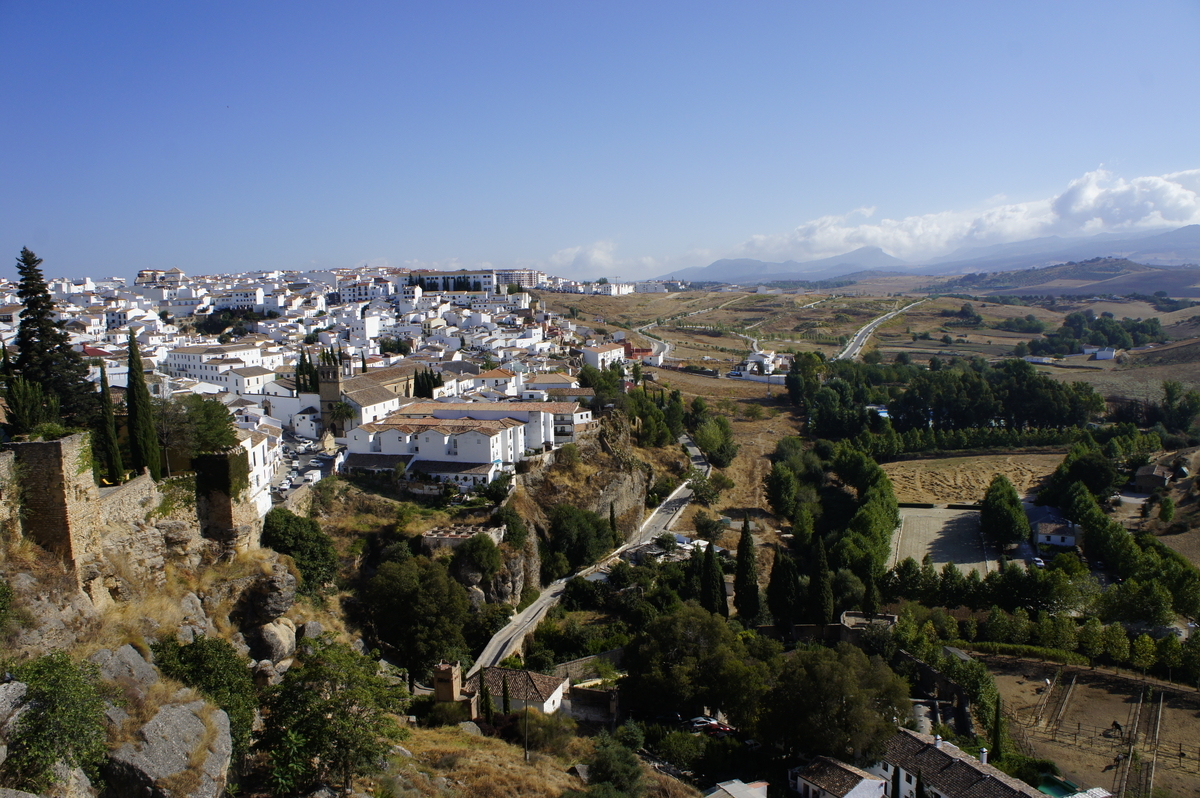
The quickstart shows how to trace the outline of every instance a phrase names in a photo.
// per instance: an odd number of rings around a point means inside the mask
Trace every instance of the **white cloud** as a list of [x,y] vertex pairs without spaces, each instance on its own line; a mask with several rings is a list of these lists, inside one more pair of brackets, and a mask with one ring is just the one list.
[[980,209],[944,212],[870,222],[874,208],[863,208],[844,215],[819,217],[783,234],[753,236],[726,256],[778,260],[791,259],[803,261],[838,255],[863,246],[878,246],[894,256],[915,261],[947,253],[958,247],[988,245],[1053,235],[1066,237],[1092,235],[1103,232],[1125,232],[1200,223],[1200,169],[1126,180],[1100,168],[1072,181],[1060,195],[1030,202],[1000,204]]

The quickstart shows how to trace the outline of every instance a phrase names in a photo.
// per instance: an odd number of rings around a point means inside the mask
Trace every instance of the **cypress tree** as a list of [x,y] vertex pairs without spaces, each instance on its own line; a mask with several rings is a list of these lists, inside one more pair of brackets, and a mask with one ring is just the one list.
[[701,583],[701,605],[710,612],[724,616],[728,616],[728,608],[725,593],[725,584],[722,570],[717,561],[715,549],[715,543],[710,542],[705,552],[703,564],[703,573]]
[[901,794],[901,789],[900,768],[893,765],[893,773],[891,791],[889,798],[899,798]]
[[867,616],[873,617],[879,613],[880,596],[873,571],[868,576],[867,582],[865,588],[862,610]]
[[614,501],[610,503],[609,523],[613,541],[615,546],[619,546],[621,542],[621,537],[617,526]]
[[503,714],[507,715],[511,714],[511,700],[509,683],[507,674],[504,674],[502,684],[502,708]]
[[746,625],[755,624],[761,611],[756,554],[753,538],[750,531],[748,513],[744,518],[742,531],[737,550],[734,602],[738,615]]
[[124,475],[124,469],[117,437],[114,413],[109,384],[105,367],[101,364],[100,381],[101,388],[100,405],[100,418],[96,438],[96,448],[106,479],[113,484],[120,484]]
[[830,571],[823,541],[818,536],[814,548],[814,568],[811,578],[809,594],[809,612],[810,622],[817,624],[827,624],[832,623],[834,610],[834,602],[832,586],[832,575]]
[[798,572],[794,559],[785,552],[776,549],[770,580],[767,589],[768,606],[777,626],[790,628],[795,621],[798,613],[799,595],[799,581]]
[[481,670],[480,677],[480,707],[482,715],[488,724],[493,724],[495,710],[487,680],[487,669],[486,667]]
[[20,278],[17,295],[24,308],[21,312],[16,339],[18,353],[14,372],[28,381],[39,385],[47,398],[57,397],[63,417],[70,423],[86,425],[93,423],[98,408],[94,388],[87,378],[88,369],[81,356],[71,348],[69,336],[53,318],[54,304],[40,267],[43,260],[24,247],[16,263]]
[[149,469],[152,478],[158,480],[161,476],[161,461],[158,442],[153,423],[150,396],[145,380],[142,361],[137,343],[131,330],[129,337],[127,392],[126,402],[127,406],[129,441],[133,469],[140,473],[143,467]]
[[365,374],[367,373],[367,362],[365,350],[359,354],[361,354],[361,365],[362,373]]

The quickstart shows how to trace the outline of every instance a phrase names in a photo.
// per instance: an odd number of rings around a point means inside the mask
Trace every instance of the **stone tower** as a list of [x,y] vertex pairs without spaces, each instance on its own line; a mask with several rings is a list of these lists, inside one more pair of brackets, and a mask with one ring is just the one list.
[[439,703],[462,701],[462,679],[460,663],[457,661],[450,663],[444,661],[439,663],[433,668],[435,700]]
[[334,437],[339,437],[345,433],[332,421],[331,414],[333,406],[342,401],[343,380],[345,373],[345,362],[340,362],[337,355],[331,351],[322,351],[318,358],[319,395],[322,427],[322,432],[331,432]]

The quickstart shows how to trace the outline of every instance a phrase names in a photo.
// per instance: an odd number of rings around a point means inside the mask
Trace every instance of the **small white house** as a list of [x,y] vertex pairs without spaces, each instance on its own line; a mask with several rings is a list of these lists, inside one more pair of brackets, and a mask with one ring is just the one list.
[[805,767],[792,769],[788,774],[789,788],[803,798],[884,798],[886,783],[883,779],[853,766],[822,755]]
[[468,678],[464,686],[468,692],[479,694],[482,674],[486,674],[487,683],[490,694],[497,703],[504,694],[506,681],[512,711],[519,711],[527,706],[540,711],[544,714],[551,714],[558,711],[570,681],[566,678],[550,676],[532,671],[495,667],[480,670]]

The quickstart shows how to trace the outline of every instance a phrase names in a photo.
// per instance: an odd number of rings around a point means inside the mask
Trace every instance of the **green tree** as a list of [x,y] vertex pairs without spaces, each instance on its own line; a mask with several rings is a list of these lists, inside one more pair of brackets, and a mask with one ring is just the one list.
[[1158,641],[1156,656],[1158,664],[1167,669],[1169,679],[1173,678],[1174,670],[1183,663],[1183,647],[1175,634],[1168,634]]
[[1156,661],[1157,651],[1153,638],[1144,633],[1135,638],[1131,651],[1130,664],[1141,671],[1143,675]]
[[734,602],[738,615],[747,627],[756,624],[761,611],[760,593],[758,578],[757,552],[749,526],[749,516],[745,515],[743,522],[743,526],[738,545],[734,586],[735,591]]
[[710,542],[705,550],[701,583],[700,603],[705,610],[723,616],[728,616],[728,603],[726,597],[725,582],[721,566],[717,559],[715,543]]
[[60,650],[17,667],[13,672],[16,679],[27,684],[26,707],[8,736],[8,756],[0,768],[0,776],[6,785],[29,792],[41,793],[55,780],[53,769],[56,762],[63,761],[70,767],[80,767],[94,780],[106,754],[104,707],[97,668],[88,661],[76,663]]
[[507,674],[504,673],[502,683],[502,711],[505,716],[511,714],[511,696],[510,687]]
[[1103,637],[1105,654],[1117,664],[1123,664],[1129,659],[1130,653],[1129,641],[1125,631],[1120,624],[1114,623],[1105,627]]
[[410,558],[401,562],[385,562],[367,584],[364,596],[366,606],[379,639],[391,649],[394,660],[408,671],[410,687],[438,661],[464,649],[463,627],[468,617],[469,603],[465,589],[450,577],[442,564],[422,556]]
[[1099,619],[1093,616],[1088,619],[1078,631],[1078,642],[1079,650],[1090,660],[1094,660],[1104,652],[1104,629]]
[[785,664],[776,684],[763,701],[762,729],[790,754],[827,755],[851,762],[877,762],[887,740],[895,733],[897,722],[909,715],[908,685],[878,657],[869,658],[858,648],[842,642],[835,650],[824,648],[797,651]]
[[161,460],[159,444],[155,429],[151,399],[145,380],[143,364],[138,345],[131,331],[128,338],[128,368],[126,402],[128,434],[132,468],[139,474],[143,468],[148,469],[153,479],[158,480],[161,476]]
[[41,425],[56,422],[60,416],[58,397],[52,394],[47,395],[40,384],[27,380],[20,376],[14,376],[7,379],[4,393],[7,407],[7,422],[9,430],[13,435],[21,435],[29,433]]
[[374,771],[390,750],[391,742],[400,735],[393,716],[404,711],[408,696],[402,684],[378,675],[378,663],[345,645],[321,638],[305,643],[311,650],[286,672],[281,682],[267,691],[264,728],[254,747],[267,754],[272,767],[298,770],[292,790],[298,792],[318,781],[335,780],[348,787],[354,777]]
[[1019,496],[1009,479],[1004,474],[995,474],[987,490],[981,506],[980,523],[985,536],[1002,543],[1018,543],[1030,538],[1030,526]]
[[609,784],[621,794],[634,798],[642,794],[642,765],[633,752],[604,732],[597,739],[589,770],[589,784]]
[[87,379],[88,370],[79,353],[72,349],[68,334],[54,318],[54,304],[40,267],[43,261],[27,248],[23,248],[17,260],[17,269],[20,275],[17,296],[24,308],[20,314],[16,340],[18,355],[14,365],[15,373],[27,381],[41,386],[47,398],[56,397],[61,408],[63,419],[70,425],[91,426],[98,408],[94,387]]
[[817,538],[813,548],[813,567],[809,590],[809,622],[817,624],[829,624],[833,622],[834,609],[833,582],[833,576],[829,566],[823,539]]
[[304,580],[300,591],[311,594],[318,592],[326,584],[332,581],[337,574],[338,557],[331,538],[324,533],[316,520],[298,516],[285,508],[279,507],[269,511],[265,517],[261,541],[262,545],[292,557]]
[[494,719],[495,708],[487,681],[487,667],[481,669],[480,682],[480,710],[482,715],[488,724],[494,724]]
[[248,751],[255,715],[258,708],[258,693],[250,674],[247,661],[225,639],[201,637],[186,645],[181,645],[176,638],[169,636],[151,645],[155,663],[163,674],[198,690],[228,714],[235,755],[240,756]]
[[991,741],[992,747],[991,758],[995,761],[1000,761],[1003,755],[1003,720],[1001,702],[998,698],[996,699],[991,734]]
[[119,484],[124,478],[124,468],[117,436],[113,405],[105,367],[101,364],[101,384],[99,421],[94,441],[105,478],[112,484]]
[[192,394],[183,400],[183,421],[187,429],[186,437],[191,455],[224,451],[237,445],[238,441],[232,417],[227,406],[218,399]]
[[455,551],[453,559],[456,565],[480,572],[485,582],[490,581],[501,568],[502,562],[500,550],[487,534],[477,534],[458,547]]
[[800,597],[798,569],[793,558],[777,548],[767,591],[768,606],[777,626],[789,628],[795,623],[799,614]]
[[1169,523],[1173,520],[1175,513],[1175,502],[1170,496],[1162,497],[1160,504],[1158,518],[1164,523]]

